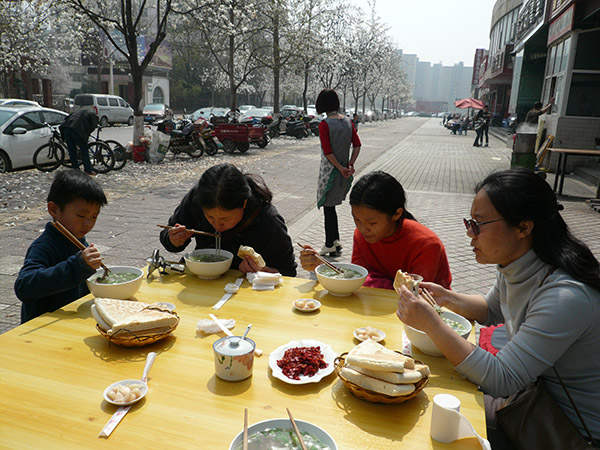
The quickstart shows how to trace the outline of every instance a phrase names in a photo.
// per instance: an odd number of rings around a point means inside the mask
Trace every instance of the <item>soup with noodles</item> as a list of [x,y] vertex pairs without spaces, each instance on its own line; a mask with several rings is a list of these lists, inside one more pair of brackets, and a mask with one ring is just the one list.
[[202,254],[198,255],[194,255],[187,258],[194,262],[219,262],[224,261],[228,259],[226,256],[213,254]]
[[442,316],[442,320],[451,328],[457,333],[461,335],[465,333],[466,332],[466,328],[460,323],[456,321]]
[[117,284],[126,282],[134,280],[140,276],[136,273],[125,272],[121,273],[111,272],[105,277],[100,276],[93,281],[98,284]]
[[[271,428],[254,433],[248,436],[248,450],[301,450],[301,446],[293,429]],[[330,447],[317,438],[305,431],[300,432],[308,450],[329,450]],[[243,441],[238,446],[236,450],[243,450]]]
[[339,269],[343,272],[340,274],[332,269],[326,266],[319,268],[319,273],[324,276],[331,278],[340,279],[348,279],[361,278],[363,275],[355,270],[343,268]]

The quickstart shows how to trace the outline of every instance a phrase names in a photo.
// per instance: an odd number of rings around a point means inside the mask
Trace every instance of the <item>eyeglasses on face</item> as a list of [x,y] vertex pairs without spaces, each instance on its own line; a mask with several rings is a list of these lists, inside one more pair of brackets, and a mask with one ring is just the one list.
[[488,221],[484,222],[478,222],[472,218],[470,219],[463,218],[463,221],[467,231],[471,231],[477,237],[480,233],[480,227],[484,225],[505,220],[502,218]]

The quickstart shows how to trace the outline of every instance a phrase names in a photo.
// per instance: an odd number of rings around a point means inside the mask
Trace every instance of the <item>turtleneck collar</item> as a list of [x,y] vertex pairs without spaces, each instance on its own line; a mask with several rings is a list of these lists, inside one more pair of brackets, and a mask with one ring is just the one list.
[[497,265],[497,270],[504,275],[505,279],[510,283],[519,283],[534,277],[536,273],[546,265],[543,261],[538,258],[533,248],[532,248],[519,258],[506,266]]

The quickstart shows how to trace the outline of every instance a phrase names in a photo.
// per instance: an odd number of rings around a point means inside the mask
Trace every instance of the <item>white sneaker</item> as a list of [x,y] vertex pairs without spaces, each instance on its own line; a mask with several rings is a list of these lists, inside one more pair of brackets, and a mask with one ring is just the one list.
[[344,248],[339,240],[335,240],[333,244],[333,245],[339,253]]
[[324,256],[330,253],[332,253],[336,252],[336,248],[335,245],[331,247],[323,246],[319,253],[322,256]]

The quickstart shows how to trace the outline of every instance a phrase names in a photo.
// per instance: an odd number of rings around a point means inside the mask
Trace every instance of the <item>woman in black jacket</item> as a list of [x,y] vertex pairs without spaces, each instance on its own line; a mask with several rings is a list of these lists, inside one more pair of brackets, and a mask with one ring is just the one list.
[[245,273],[259,271],[278,272],[286,276],[296,276],[296,264],[291,239],[288,235],[284,220],[271,203],[272,194],[260,176],[251,174],[244,174],[232,164],[220,164],[206,170],[197,184],[185,196],[167,223],[174,228],[163,230],[160,235],[161,244],[170,252],[179,252],[185,249],[194,237],[196,241],[195,249],[214,248],[216,242],[213,237],[195,234],[188,229],[192,229],[214,233],[221,233],[221,248],[236,255],[240,245],[249,246],[262,255],[267,266],[263,268],[258,267],[252,258],[246,256],[243,260],[235,255],[231,267]]

